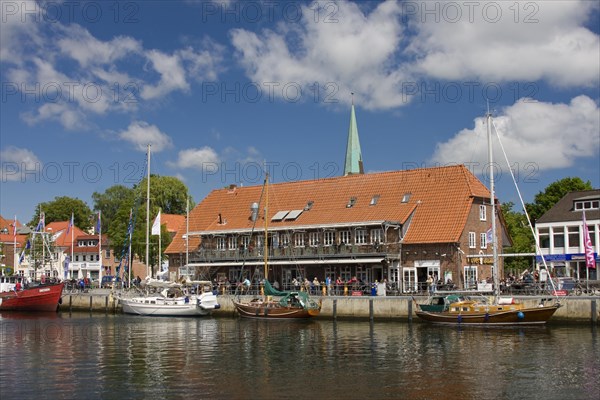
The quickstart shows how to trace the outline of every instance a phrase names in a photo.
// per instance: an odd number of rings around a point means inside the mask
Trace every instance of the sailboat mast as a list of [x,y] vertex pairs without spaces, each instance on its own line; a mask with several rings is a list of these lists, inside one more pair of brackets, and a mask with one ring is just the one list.
[[488,157],[489,165],[488,165],[490,176],[489,175],[490,185],[490,198],[492,214],[491,216],[492,232],[493,267],[492,268],[494,288],[494,293],[497,301],[499,296],[498,258],[496,226],[496,214],[495,195],[494,176],[492,142],[491,126],[492,120],[491,114],[488,106],[488,111],[486,115],[487,125],[488,149]]
[[268,281],[268,266],[267,264],[269,247],[268,246],[268,209],[269,199],[268,192],[269,194],[268,183],[268,172],[265,177],[265,186],[266,190],[265,205],[265,212],[264,219],[265,217],[264,242],[264,279]]
[[146,249],[145,253],[146,265],[146,276],[150,276],[149,251],[149,231],[150,199],[150,144],[148,144],[147,151],[147,181],[146,216]]

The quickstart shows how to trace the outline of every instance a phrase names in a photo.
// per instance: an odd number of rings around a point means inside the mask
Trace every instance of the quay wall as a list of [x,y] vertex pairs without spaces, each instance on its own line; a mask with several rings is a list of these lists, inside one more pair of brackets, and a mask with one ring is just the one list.
[[[362,296],[325,296],[321,297],[315,296],[315,300],[322,301],[322,308],[318,319],[361,320],[380,320],[410,322],[420,320],[414,313],[416,306],[415,302],[422,303],[426,301],[426,297],[420,296],[413,298],[409,296],[378,297]],[[561,306],[548,323],[590,323],[600,325],[600,297],[596,296],[579,297],[567,297],[561,298]],[[64,294],[59,310],[63,312],[79,311],[113,313],[118,313],[122,311],[117,300],[109,290],[95,290],[89,293]],[[218,296],[221,308],[213,312],[214,317],[230,317],[237,316],[232,302],[233,296],[229,295]],[[515,298],[534,308],[539,302],[541,297],[523,296]],[[250,300],[254,296],[242,296],[242,299]]]

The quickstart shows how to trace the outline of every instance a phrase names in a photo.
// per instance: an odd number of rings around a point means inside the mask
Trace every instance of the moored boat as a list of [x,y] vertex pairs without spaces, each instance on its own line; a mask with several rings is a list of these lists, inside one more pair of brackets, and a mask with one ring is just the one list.
[[56,311],[59,305],[64,285],[64,282],[56,282],[40,284],[36,283],[31,284],[26,288],[19,288],[16,284],[15,277],[2,277],[2,285],[0,295],[0,311]]
[[541,303],[536,307],[527,307],[511,298],[501,298],[496,302],[488,302],[486,298],[472,298],[456,295],[434,296],[428,304],[421,304],[416,312],[417,316],[423,320],[428,322],[444,324],[498,325],[533,325],[546,323],[553,315],[560,306],[559,302],[549,305]]
[[321,304],[311,299],[307,292],[285,291],[276,291],[266,279],[263,283],[265,296],[262,298],[256,298],[248,302],[245,302],[233,300],[234,305],[240,316],[252,318],[275,319],[300,319],[313,317],[320,314]]
[[[558,299],[552,304],[548,305],[543,301],[536,307],[528,307],[521,303],[517,302],[512,298],[500,298],[500,291],[498,261],[498,251],[496,225],[496,202],[494,188],[494,168],[490,168],[490,202],[492,209],[491,227],[493,258],[492,270],[494,277],[494,282],[493,286],[494,294],[493,300],[488,302],[486,297],[474,298],[452,294],[444,296],[432,296],[427,304],[419,305],[416,314],[422,320],[433,323],[446,324],[496,325],[513,325],[544,324],[551,318],[561,305]],[[488,148],[488,157],[489,165],[493,165],[491,129],[491,115],[488,111],[486,116],[487,124]],[[539,253],[539,243],[535,244]]]
[[[297,291],[280,291],[272,287],[268,279],[269,268],[268,267],[268,251],[264,252],[263,290],[263,294],[262,298],[256,298],[249,301],[242,301],[239,296],[232,300],[235,307],[241,317],[267,319],[297,319],[313,317],[319,315],[321,308],[321,302],[318,303],[311,299],[307,292]],[[266,195],[265,206],[265,212],[264,243],[269,243],[268,230],[268,174],[266,174],[263,190]]]
[[216,296],[212,291],[211,285],[209,281],[199,281],[187,282],[185,285],[172,282],[150,281],[145,284],[147,290],[153,290],[156,292],[134,297],[123,297],[119,299],[121,305],[124,313],[130,314],[150,316],[205,316],[211,314],[213,310],[220,308]]

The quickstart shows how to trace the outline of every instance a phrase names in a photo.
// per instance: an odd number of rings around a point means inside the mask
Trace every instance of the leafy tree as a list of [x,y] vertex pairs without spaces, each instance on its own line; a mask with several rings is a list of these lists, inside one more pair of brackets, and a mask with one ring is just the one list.
[[554,182],[547,186],[543,192],[539,192],[534,198],[534,203],[526,203],[526,209],[533,223],[538,220],[541,216],[558,202],[563,196],[572,191],[590,190],[594,189],[589,181],[585,182],[580,178],[576,177],[568,177]]
[[[535,250],[535,242],[527,221],[525,214],[521,212],[513,211],[514,203],[510,202],[501,205],[501,210],[507,227],[508,233],[512,240],[513,245],[504,250],[509,253],[533,253]],[[532,261],[531,257],[511,257],[505,259],[505,274],[512,272],[516,275],[532,265]]]
[[34,227],[38,224],[40,216],[40,208],[45,214],[45,222],[46,224],[57,221],[70,221],[72,213],[74,217],[74,222],[76,226],[83,230],[87,230],[92,227],[92,212],[88,205],[83,201],[77,198],[73,198],[65,196],[55,197],[54,201],[39,203],[32,219],[29,223],[29,225]]
[[107,232],[112,225],[116,215],[121,208],[128,209],[132,207],[135,193],[132,189],[122,185],[114,185],[105,190],[104,193],[95,192],[91,195],[94,202],[94,210],[102,212],[102,231]]
[[[108,230],[111,246],[119,258],[127,242],[127,229],[130,218],[130,213],[134,223],[132,237],[132,251],[142,262],[146,263],[146,209],[147,179],[145,178],[131,190],[130,194],[126,193],[123,189],[114,187],[110,188],[103,195],[95,194],[96,207],[100,209],[104,208],[111,211],[103,211],[103,215],[108,212],[112,213]],[[149,221],[151,225],[159,210],[163,213],[184,215],[186,211],[186,200],[190,198],[190,210],[194,205],[187,187],[178,179],[174,177],[151,175],[150,180],[150,216]],[[158,236],[149,235],[149,258],[148,262],[151,266],[154,274],[155,266],[159,265],[158,254]],[[165,226],[161,226],[161,255],[170,243],[171,239]]]

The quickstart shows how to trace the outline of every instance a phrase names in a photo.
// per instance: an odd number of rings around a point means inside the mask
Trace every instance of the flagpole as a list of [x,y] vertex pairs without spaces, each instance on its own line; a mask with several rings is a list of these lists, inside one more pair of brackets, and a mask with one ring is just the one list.
[[162,232],[161,226],[161,222],[160,218],[161,214],[161,209],[159,208],[159,236],[158,255],[158,269],[162,274],[162,263],[161,244],[161,230]]
[[147,149],[147,189],[146,212],[146,276],[150,276],[149,251],[149,232],[150,228],[149,223],[149,218],[150,211],[149,213],[150,203],[150,144],[148,144]]
[[102,271],[103,267],[102,258],[102,237],[101,216],[101,210],[99,210],[98,216],[99,236],[99,263],[100,261],[99,270],[99,285],[101,284],[102,278]]
[[17,260],[16,255],[16,250],[17,238],[16,234],[17,230],[17,217],[15,213],[13,223],[13,274],[17,273],[16,272],[16,267],[17,265],[16,260]]
[[189,196],[188,194],[186,201],[186,260],[185,258],[186,266],[186,270],[187,270],[189,262]]
[[132,255],[131,251],[132,245],[132,232],[133,228],[132,223],[133,225],[132,217],[133,219],[132,212],[132,208],[130,211],[130,217],[128,227],[129,240],[128,257],[128,287],[129,289],[131,285],[132,263]]
[[[72,212],[71,225],[71,246],[70,259],[69,266],[70,268],[73,262],[74,252],[74,216]],[[72,270],[71,268],[71,272],[72,274]]]

